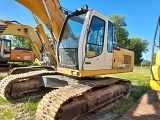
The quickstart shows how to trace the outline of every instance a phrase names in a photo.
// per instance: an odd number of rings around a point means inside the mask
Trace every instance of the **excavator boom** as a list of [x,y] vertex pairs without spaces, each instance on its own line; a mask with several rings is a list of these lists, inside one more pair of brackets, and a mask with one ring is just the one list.
[[33,50],[33,51],[35,55],[35,57],[39,59],[40,58],[40,54],[43,48],[43,44],[42,44],[41,40],[38,35],[35,31],[34,29],[29,26],[21,24],[14,23],[10,21],[2,20],[0,20],[0,34],[3,35],[14,35],[21,36],[27,39],[28,40],[32,50]]
[[[65,17],[61,9],[60,3],[56,0],[22,0],[16,0],[16,1],[24,6],[30,10],[33,14],[36,19],[35,19],[37,24],[36,28],[37,28],[42,40],[43,40],[45,45],[48,52],[48,57],[49,55],[52,62],[51,64],[54,69],[57,69],[57,60],[56,56],[55,49],[53,49],[53,48],[58,40],[59,35],[64,21],[65,19]],[[46,35],[45,34],[42,24],[39,23],[37,17],[44,23],[50,32],[53,37],[54,42],[54,46],[51,46],[51,45]]]
[[65,19],[65,17],[61,9],[59,8],[61,8],[60,4],[58,0],[24,0],[26,1],[22,0],[16,0],[17,2],[21,4],[27,8],[39,18],[47,27],[54,36],[55,40],[58,40],[59,34],[61,30],[63,23]]

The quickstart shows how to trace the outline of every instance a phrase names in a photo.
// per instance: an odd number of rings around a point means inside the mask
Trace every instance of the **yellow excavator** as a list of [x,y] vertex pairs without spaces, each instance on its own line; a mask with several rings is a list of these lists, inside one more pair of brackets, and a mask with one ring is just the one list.
[[[160,91],[160,40],[159,36],[157,35],[159,35],[160,25],[160,18],[159,16],[158,20],[155,33],[153,43],[152,51],[152,55],[150,67],[151,73],[151,78],[150,83],[151,89],[158,91]],[[155,53],[156,51],[156,55]],[[158,39],[157,37],[158,36]]]
[[0,20],[0,26],[1,32],[0,30],[0,35],[14,35],[21,36],[25,38],[29,41],[30,46],[34,53],[36,58],[40,59],[40,54],[43,48],[42,49],[43,45],[42,47],[43,44],[40,39],[39,36],[32,27],[25,25],[18,23],[20,22],[14,21],[4,20]]
[[[0,95],[5,99],[11,102],[15,102],[46,94],[38,105],[36,113],[36,119],[43,120],[43,119],[52,120],[60,120],[58,119],[67,120],[76,119],[91,111],[116,100],[124,97],[129,94],[131,85],[129,81],[118,78],[104,77],[97,77],[100,75],[112,74],[133,71],[134,59],[134,53],[117,44],[114,39],[114,26],[112,21],[95,11],[85,6],[82,8],[76,10],[75,12],[65,11],[67,13],[66,18],[63,12],[59,2],[56,0],[15,0],[30,10],[34,15],[37,25],[38,31],[47,47],[49,52],[50,52],[53,63],[53,69],[42,69],[21,74],[10,75],[1,80],[0,85]],[[56,42],[56,52],[55,47],[50,44],[38,19],[40,19],[47,27]]]
[[[12,41],[8,39],[0,39],[0,66],[1,66],[0,70],[3,71],[9,71],[9,74],[14,71],[17,70],[21,66],[22,68],[22,65],[20,65],[12,63],[13,64],[7,63],[10,62],[33,62],[39,65],[42,65],[42,62],[44,65],[44,61],[42,61],[40,62],[41,57],[43,57],[43,52],[41,51],[44,51],[43,43],[40,38],[40,37],[36,31],[37,30],[35,30],[29,26],[21,24],[20,23],[16,21],[0,20],[0,35],[15,35],[20,36],[26,38],[26,40],[28,40],[30,47],[32,50],[24,48],[13,48],[11,47]],[[19,71],[22,72],[21,70],[23,70],[21,67]],[[31,68],[30,66],[29,68]],[[15,69],[12,69],[13,68]]]

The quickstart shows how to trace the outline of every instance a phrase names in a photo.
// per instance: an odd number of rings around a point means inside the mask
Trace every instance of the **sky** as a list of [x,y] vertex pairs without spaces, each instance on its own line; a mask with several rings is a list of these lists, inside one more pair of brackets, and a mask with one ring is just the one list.
[[[94,10],[104,15],[105,16],[109,16],[115,14],[117,14],[125,16],[125,21],[127,25],[125,29],[129,32],[129,38],[132,38],[137,37],[143,39],[141,40],[146,40],[150,43],[148,47],[149,51],[147,53],[143,54],[143,58],[146,59],[150,60],[151,56],[151,48],[153,43],[153,39],[155,31],[158,18],[160,14],[160,0],[76,0],[78,1],[70,0],[59,0],[60,3],[62,7],[66,8],[72,11],[75,11],[77,7],[78,8],[82,7],[84,5],[88,5],[89,8]],[[0,6],[1,4],[0,11],[0,19],[7,20],[15,20],[23,24],[29,25],[33,27],[35,26],[35,23],[32,15],[30,11],[18,3],[14,0],[0,0]]]

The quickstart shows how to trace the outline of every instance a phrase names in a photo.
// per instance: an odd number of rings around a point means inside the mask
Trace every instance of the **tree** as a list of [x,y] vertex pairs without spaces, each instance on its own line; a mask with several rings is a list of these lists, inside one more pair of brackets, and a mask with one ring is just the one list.
[[9,38],[12,40],[12,45],[13,47],[22,48],[30,48],[30,46],[28,40],[27,41],[24,37],[18,36],[14,36]]
[[115,15],[109,16],[109,19],[114,23],[115,33],[117,40],[117,42],[125,46],[127,46],[129,41],[128,42],[128,37],[129,33],[128,32],[125,28],[127,25],[125,21],[125,16],[121,16],[117,14],[113,14]]
[[130,42],[128,46],[128,49],[134,52],[134,58],[135,56],[134,62],[137,66],[138,65],[143,61],[142,57],[142,53],[145,52],[149,51],[148,50],[147,47],[149,43],[149,42],[146,41],[148,40],[142,40],[139,38],[133,38],[129,39]]

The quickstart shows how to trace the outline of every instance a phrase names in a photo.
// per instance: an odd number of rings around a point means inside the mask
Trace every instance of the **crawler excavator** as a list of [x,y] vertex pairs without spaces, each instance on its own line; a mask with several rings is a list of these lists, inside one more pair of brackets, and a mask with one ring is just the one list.
[[[57,0],[15,0],[19,3],[26,7],[34,14],[35,18],[38,18],[47,26],[57,43],[56,52],[54,52],[55,47],[50,45],[49,42],[45,41],[52,56],[51,56],[54,62],[53,66],[54,70],[50,70],[46,69],[8,76],[3,79],[0,84],[0,95],[5,99],[11,102],[19,101],[41,95],[46,93],[38,105],[36,113],[36,119],[43,120],[60,120],[58,119],[67,120],[76,119],[89,112],[111,102],[129,95],[131,85],[129,81],[117,78],[105,77],[97,77],[100,75],[112,74],[126,72],[130,72],[133,70],[134,58],[134,54],[133,52],[119,46],[114,41],[114,27],[112,22],[107,18],[86,6],[82,8],[78,9],[74,12],[65,11],[65,13],[70,13],[65,17],[62,11],[62,8]],[[46,38],[41,24],[36,25],[42,38]],[[37,23],[38,23],[38,19],[36,19]]]

